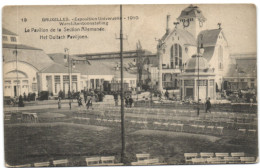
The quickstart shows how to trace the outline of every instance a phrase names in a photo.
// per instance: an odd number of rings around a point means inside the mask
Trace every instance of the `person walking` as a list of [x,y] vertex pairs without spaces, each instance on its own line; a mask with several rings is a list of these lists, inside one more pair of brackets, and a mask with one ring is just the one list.
[[24,104],[23,99],[21,94],[19,97],[18,106],[20,107],[24,107]]
[[61,97],[58,97],[58,109],[61,109]]
[[115,106],[118,106],[118,93],[116,91],[114,94]]
[[72,102],[72,99],[70,97],[69,101],[69,105],[71,111]]
[[79,95],[78,102],[78,106],[81,107],[82,105],[82,99]]
[[130,95],[129,101],[129,105],[131,109],[133,103],[133,99]]
[[92,109],[92,98],[91,96],[87,103],[87,109],[89,109],[90,105]]
[[206,113],[209,111],[211,114],[211,105],[210,98],[208,98],[208,101],[207,99],[205,106],[206,104]]
[[129,100],[127,96],[125,99],[126,109],[128,106]]
[[166,90],[165,95],[165,99],[168,100],[169,98],[169,94],[168,90]]

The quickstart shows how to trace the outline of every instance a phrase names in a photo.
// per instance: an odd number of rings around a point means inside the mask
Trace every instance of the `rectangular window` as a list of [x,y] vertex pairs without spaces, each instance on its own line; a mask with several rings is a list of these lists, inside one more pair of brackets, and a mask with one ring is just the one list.
[[14,80],[14,84],[20,84],[20,80]]
[[5,80],[5,86],[7,84],[11,84],[11,80]]
[[72,75],[72,81],[77,81],[77,75]]
[[207,86],[207,80],[199,80],[197,84],[199,84],[199,86]]
[[184,85],[187,86],[194,86],[194,80],[184,80]]
[[254,83],[251,83],[251,88],[254,88],[255,87]]
[[37,83],[32,83],[32,89],[35,93],[37,90]]
[[214,86],[214,80],[210,80],[209,83],[210,81],[209,85],[211,86]]
[[2,36],[2,40],[4,41],[8,41],[8,37],[6,36]]
[[60,75],[55,75],[54,77],[54,81],[55,85],[54,83],[55,89],[55,93],[57,93],[61,90],[60,85],[61,87],[60,82]]
[[69,75],[64,75],[63,78],[63,83],[69,83]]
[[55,83],[60,83],[60,76],[58,75],[59,76],[54,76]]
[[11,37],[11,42],[16,42],[16,37]]
[[252,79],[251,78],[251,82],[254,82],[256,80]]
[[24,84],[28,84],[28,80],[22,80],[23,85]]

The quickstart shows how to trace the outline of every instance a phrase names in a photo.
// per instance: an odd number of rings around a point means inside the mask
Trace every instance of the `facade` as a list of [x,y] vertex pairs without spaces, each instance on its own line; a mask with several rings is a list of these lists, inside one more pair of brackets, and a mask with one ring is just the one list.
[[224,78],[224,86],[223,86],[225,90],[232,91],[246,90],[250,89],[255,90],[257,89],[257,66],[256,53],[241,53],[239,54],[231,54],[231,56],[232,62],[230,66],[227,74]]
[[[24,94],[35,93],[37,96],[40,91],[47,91],[52,95],[57,96],[61,90],[67,95],[69,91],[76,92],[83,90],[104,90],[104,82],[115,83],[120,83],[120,73],[119,60],[117,56],[119,54],[115,54],[116,58],[111,59],[111,53],[105,53],[107,60],[104,61],[103,56],[98,59],[95,57],[88,59],[72,54],[70,59],[71,63],[64,62],[65,58],[64,54],[52,54],[48,55],[41,49],[21,44],[19,40],[19,36],[8,30],[3,28],[3,59],[4,81],[4,96],[16,97]],[[137,74],[131,69],[136,58],[133,53],[137,52],[128,51],[126,57],[124,73],[124,83],[128,83],[129,89],[135,89],[137,85]],[[154,54],[153,57],[157,57]]]
[[[220,23],[217,29],[205,29],[207,20],[203,15],[202,11],[196,6],[191,5],[183,10],[175,23],[175,27],[171,30],[168,26],[170,15],[167,16],[167,23],[166,32],[158,44],[164,46],[158,48],[159,58],[162,64],[161,71],[161,81],[163,89],[175,89],[180,90],[183,100],[185,97],[185,89],[181,91],[182,85],[188,74],[186,69],[187,65],[194,54],[198,54],[198,48],[203,48],[202,58],[206,60],[208,67],[213,72],[203,74],[206,79],[213,80],[210,78],[214,77],[214,87],[221,88],[223,83],[223,78],[227,73],[230,62],[228,43]],[[195,89],[193,89],[193,98],[195,95]],[[195,88],[195,82],[192,88]],[[209,75],[208,77],[204,75]]]
[[4,96],[9,96],[13,97],[25,94],[32,93],[38,93],[38,86],[39,82],[38,77],[38,72],[54,63],[43,51],[44,50],[21,44],[20,45],[19,38],[16,34],[9,31],[3,28],[3,66],[4,88]]

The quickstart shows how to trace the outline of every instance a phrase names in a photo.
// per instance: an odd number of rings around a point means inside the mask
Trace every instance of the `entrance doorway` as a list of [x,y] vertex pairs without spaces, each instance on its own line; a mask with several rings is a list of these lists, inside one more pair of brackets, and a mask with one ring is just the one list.
[[17,94],[17,88],[18,87],[14,86],[14,95],[16,98]]
[[194,98],[193,94],[194,92],[193,93],[193,88],[186,88],[186,97],[190,98]]

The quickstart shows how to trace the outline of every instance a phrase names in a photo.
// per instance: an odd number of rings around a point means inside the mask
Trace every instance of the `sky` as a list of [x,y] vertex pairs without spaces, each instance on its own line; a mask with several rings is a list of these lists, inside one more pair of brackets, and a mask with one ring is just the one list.
[[[100,5],[98,6],[90,5],[88,6],[6,6],[3,10],[3,27],[19,35],[20,43],[43,49],[47,53],[63,53],[65,48],[69,48],[71,54],[78,54],[119,51],[120,47],[120,43],[118,39],[120,33],[119,28],[120,24],[119,20],[109,21],[108,26],[104,26],[105,32],[71,32],[68,34],[75,35],[73,34],[87,35],[88,39],[75,40],[68,39],[56,40],[45,40],[39,39],[40,35],[68,35],[64,32],[32,33],[25,33],[25,29],[38,28],[50,29],[51,28],[63,28],[64,26],[59,26],[58,22],[42,22],[42,18],[67,18],[106,17],[120,17],[119,5]],[[171,15],[170,28],[174,28],[173,22],[175,22],[181,11],[189,5],[123,5],[123,33],[125,38],[124,42],[124,50],[135,50],[137,41],[140,40],[143,48],[155,53],[157,42],[155,39],[159,39],[164,35],[166,27],[166,14]],[[224,33],[228,41],[230,52],[233,53],[256,52],[256,9],[254,5],[197,5],[202,11],[207,20],[204,25],[206,29],[214,29],[218,28],[217,23],[221,22]],[[132,16],[139,19],[127,19]],[[66,26],[79,28],[80,26]],[[86,26],[89,27],[101,27],[99,26]],[[26,18],[26,22],[21,21]]]

